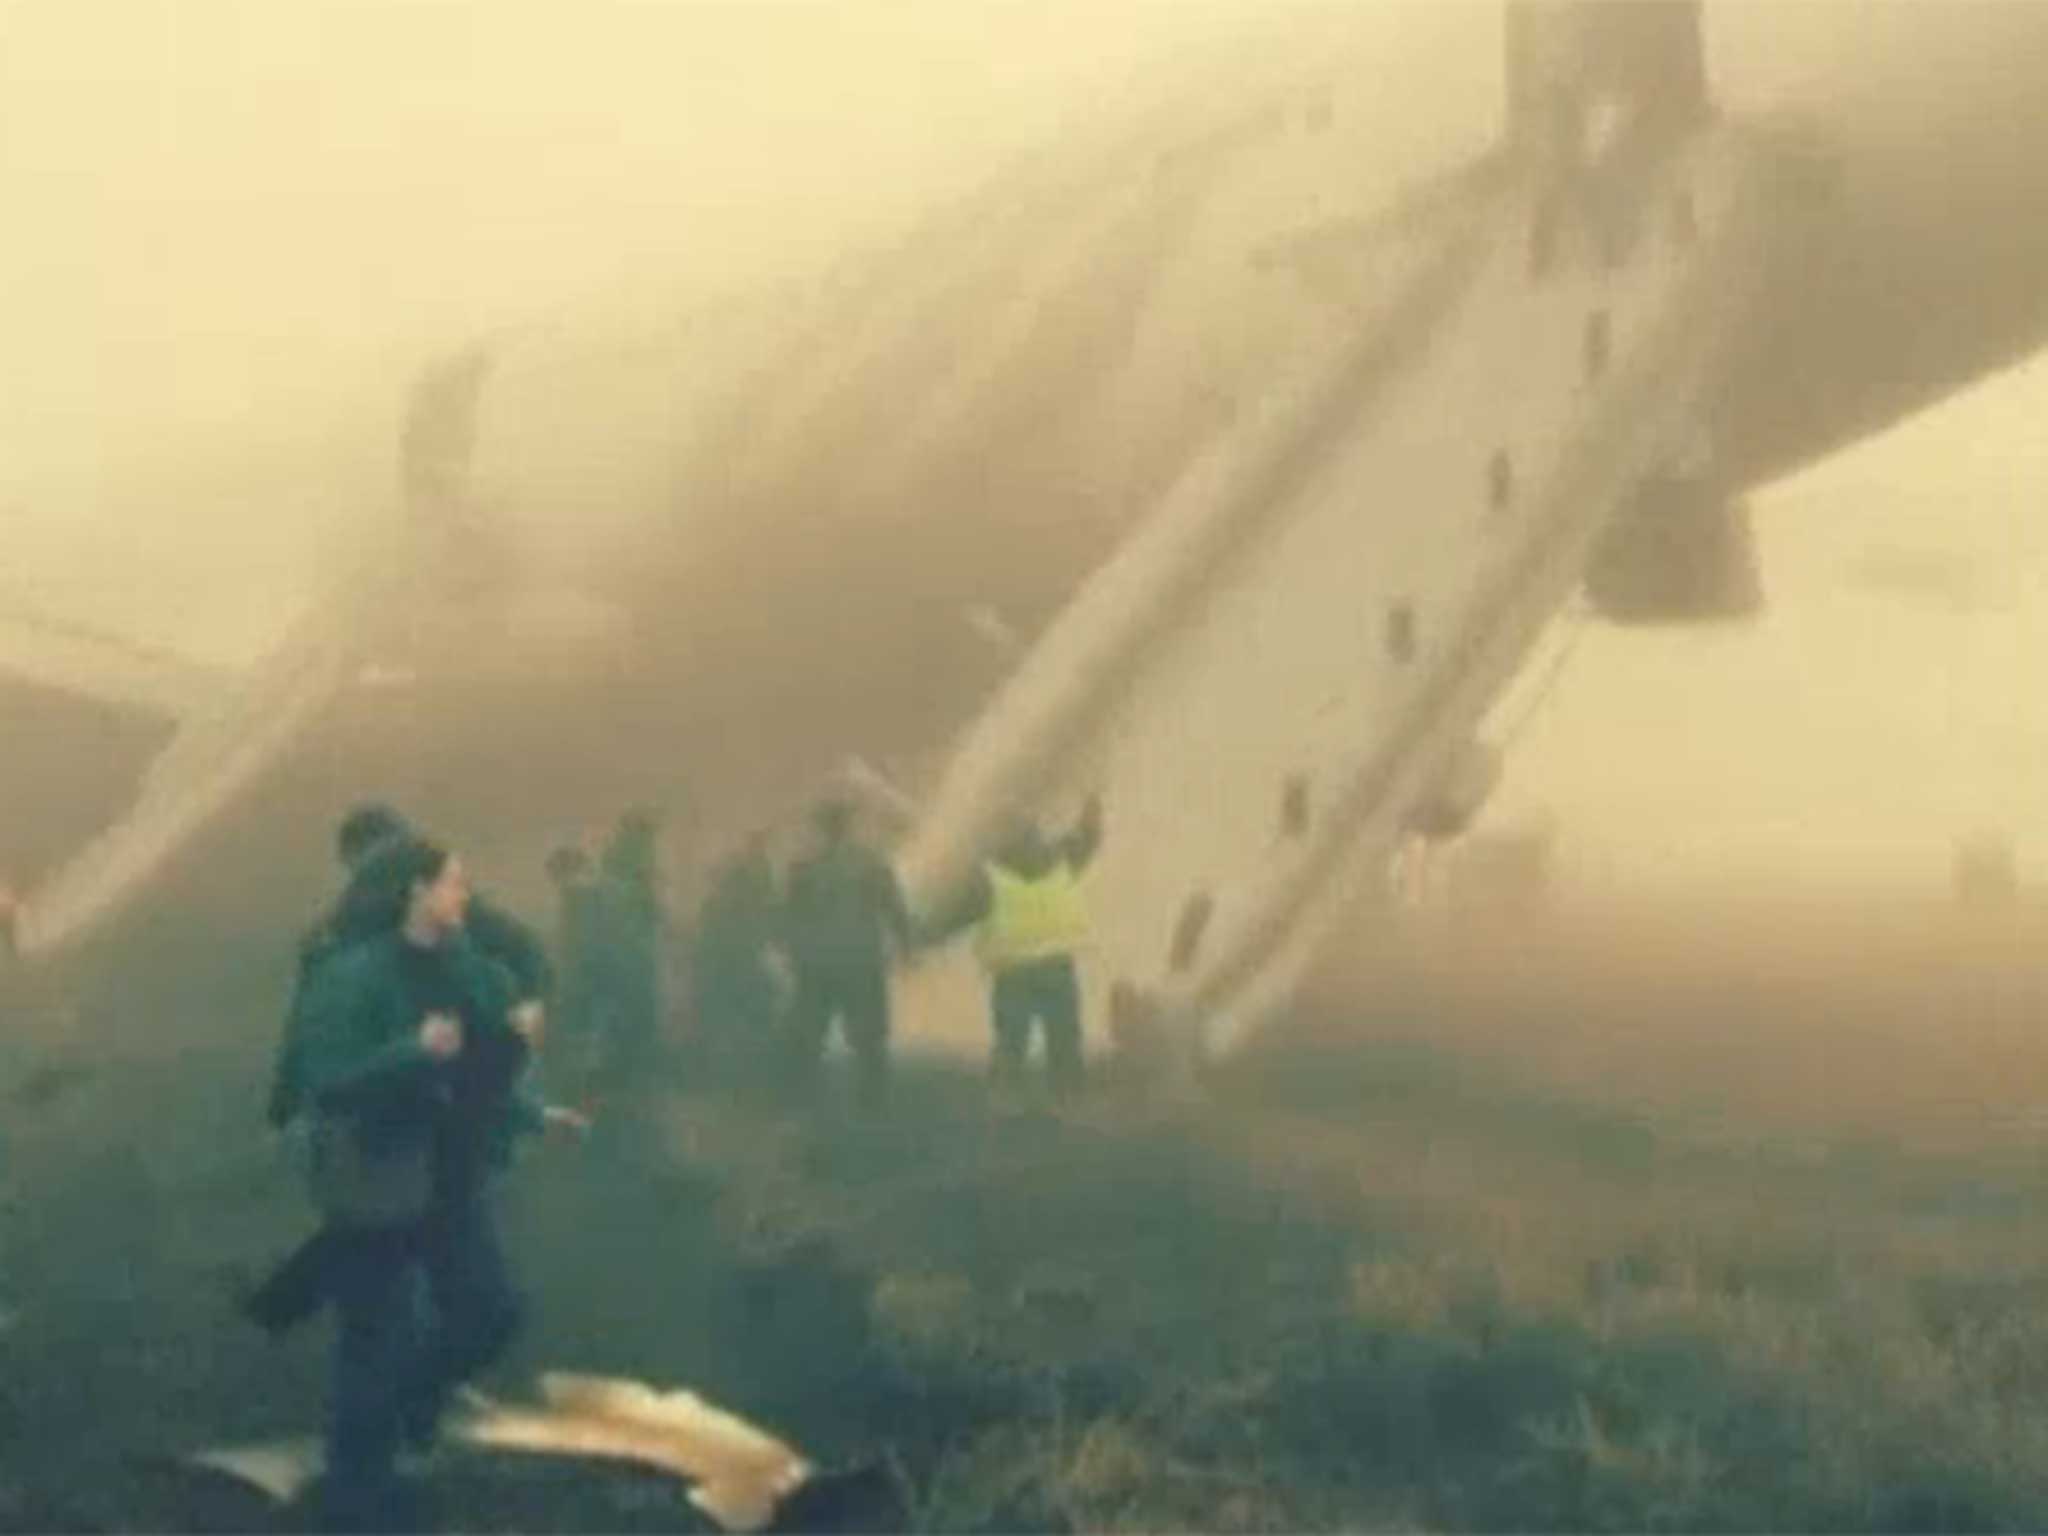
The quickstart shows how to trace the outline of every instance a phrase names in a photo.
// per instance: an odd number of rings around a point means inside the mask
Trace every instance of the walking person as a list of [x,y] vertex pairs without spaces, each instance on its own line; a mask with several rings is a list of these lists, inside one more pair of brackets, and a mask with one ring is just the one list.
[[[412,835],[409,823],[394,807],[367,801],[349,810],[336,829],[336,854],[348,879],[343,893],[311,927],[299,946],[293,996],[279,1044],[266,1113],[273,1128],[288,1138],[303,1139],[307,1102],[300,1062],[300,1018],[309,980],[323,962],[377,933],[388,921],[388,894],[357,884],[373,854]],[[481,956],[499,968],[512,992],[514,1016],[524,1033],[537,1040],[545,1022],[545,1003],[554,980],[543,944],[520,920],[474,892],[465,905],[465,935]],[[275,1337],[311,1318],[329,1298],[326,1267],[329,1238],[324,1228],[302,1243],[241,1301],[244,1315]],[[499,1146],[507,1151],[515,1124],[544,1124],[545,1109],[532,1101],[539,1091],[531,1082],[525,1095],[508,1103]]]
[[[367,856],[342,905],[351,931],[368,935],[319,962],[308,978],[298,1024],[297,1064],[312,1126],[311,1189],[328,1237],[323,1272],[338,1315],[328,1429],[324,1514],[339,1529],[401,1529],[418,1522],[405,1507],[394,1464],[403,1440],[424,1434],[456,1372],[474,1368],[509,1336],[510,1286],[491,1234],[466,1221],[467,1150],[482,1143],[477,1115],[498,1112],[526,1054],[526,1043],[510,1022],[514,998],[505,978],[463,933],[470,896],[460,860],[425,839],[401,835]],[[435,1293],[431,1332],[421,1336],[413,1287],[424,1271]]]

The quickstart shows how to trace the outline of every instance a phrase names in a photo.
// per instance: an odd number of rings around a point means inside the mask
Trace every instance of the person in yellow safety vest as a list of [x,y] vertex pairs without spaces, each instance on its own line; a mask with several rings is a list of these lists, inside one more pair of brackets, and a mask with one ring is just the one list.
[[1055,1092],[1064,1096],[1079,1088],[1084,1075],[1076,953],[1087,939],[1089,924],[1080,880],[1101,842],[1103,816],[1099,798],[1091,798],[1074,828],[1061,838],[1048,838],[1035,819],[1020,819],[982,870],[941,934],[978,925],[978,952],[989,975],[993,1046],[990,1083],[1000,1091],[1014,1087],[1022,1077],[1034,1022],[1044,1031],[1048,1077]]

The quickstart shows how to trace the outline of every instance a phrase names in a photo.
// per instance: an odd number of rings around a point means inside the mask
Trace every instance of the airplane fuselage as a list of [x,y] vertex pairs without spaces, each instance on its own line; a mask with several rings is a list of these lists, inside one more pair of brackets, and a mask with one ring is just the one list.
[[[785,823],[837,764],[856,754],[913,778],[938,759],[1013,663],[970,620],[991,611],[1026,647],[1160,496],[1192,454],[1285,364],[1283,310],[1362,281],[1344,242],[1385,200],[1347,190],[1347,168],[1375,142],[1374,83],[1304,66],[1302,93],[1141,137],[1104,162],[1056,168],[930,224],[895,251],[750,312],[703,311],[671,329],[597,335],[568,328],[486,344],[453,501],[493,531],[492,570],[365,636],[368,667],[254,795],[170,863],[185,910],[217,923],[274,923],[317,891],[328,826],[349,799],[388,794],[473,853],[486,871],[533,895],[544,848],[637,802],[664,807],[693,868],[750,825]],[[1719,393],[1701,406],[1720,478],[1731,491],[1772,478],[2031,351],[2048,326],[2048,7],[1959,0],[1951,4],[1707,9],[1707,79],[1716,108],[1759,140],[1776,210],[1767,280]],[[1454,23],[1491,48],[1494,14],[1467,8]],[[153,935],[166,918],[137,912],[112,932]]]

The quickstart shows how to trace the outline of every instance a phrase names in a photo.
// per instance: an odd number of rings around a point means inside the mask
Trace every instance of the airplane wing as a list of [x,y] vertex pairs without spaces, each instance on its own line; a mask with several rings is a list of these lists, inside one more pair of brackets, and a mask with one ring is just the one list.
[[182,720],[151,758],[127,804],[29,893],[17,923],[16,942],[23,955],[41,958],[83,937],[135,896],[164,863],[241,796],[299,739],[308,724],[350,684],[374,681],[375,646],[391,612],[423,574],[415,540],[404,530],[393,541],[370,552],[336,592],[320,603],[257,666]]
[[0,595],[0,675],[51,692],[90,701],[111,710],[175,721],[198,711],[229,691],[233,673],[197,662],[166,649],[113,636]]
[[0,889],[35,880],[65,853],[115,816],[155,753],[161,750],[180,722],[202,711],[232,688],[233,677],[165,650],[113,637],[0,595],[0,742],[0,784],[4,784],[9,813],[0,829]]

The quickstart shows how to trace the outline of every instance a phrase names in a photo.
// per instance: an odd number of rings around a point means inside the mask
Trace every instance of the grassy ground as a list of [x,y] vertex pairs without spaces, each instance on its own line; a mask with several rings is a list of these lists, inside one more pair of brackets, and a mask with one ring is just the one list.
[[763,1159],[744,1132],[723,1149],[700,1115],[693,1144],[749,1197],[874,1279],[869,1311],[882,1357],[924,1396],[937,1430],[920,1442],[885,1421],[930,1527],[1210,1528],[2037,1529],[2048,1502],[2048,1247],[2031,1215],[2048,1184],[2038,1133],[2048,972],[2029,913],[1976,923],[1929,912],[1778,912],[1623,913],[1442,931],[1333,966],[1290,1026],[1217,1077],[1200,1109],[1115,1102],[1062,1122],[921,1129],[863,1172],[856,1147]]
[[[911,1069],[885,1122],[864,1123],[832,1100],[801,1113],[686,1091],[613,1116],[590,1147],[531,1160],[512,1189],[510,1223],[541,1310],[508,1375],[556,1365],[689,1384],[789,1435],[826,1462],[882,1461],[902,1501],[897,1519],[921,1529],[2039,1529],[2048,1496],[2048,1244],[2031,1216],[2048,1182],[2035,1131],[2047,962],[2023,913],[2004,928],[1934,924],[1925,915],[1641,914],[1427,932],[1334,966],[1289,1027],[1216,1075],[1199,1105],[1106,1087],[1075,1113],[991,1118],[971,1077]],[[312,1338],[277,1349],[241,1335],[226,1314],[227,1269],[260,1260],[296,1230],[292,1195],[248,1131],[262,1062],[226,1046],[176,1058],[43,1056],[13,1077],[1,1292],[20,1316],[0,1338],[0,1525],[143,1529],[261,1522],[161,1475],[161,1460],[194,1444],[298,1429],[316,1415],[321,1359]],[[475,1467],[443,1492],[447,1521],[469,1529],[669,1529],[688,1522],[673,1492],[649,1480]]]

